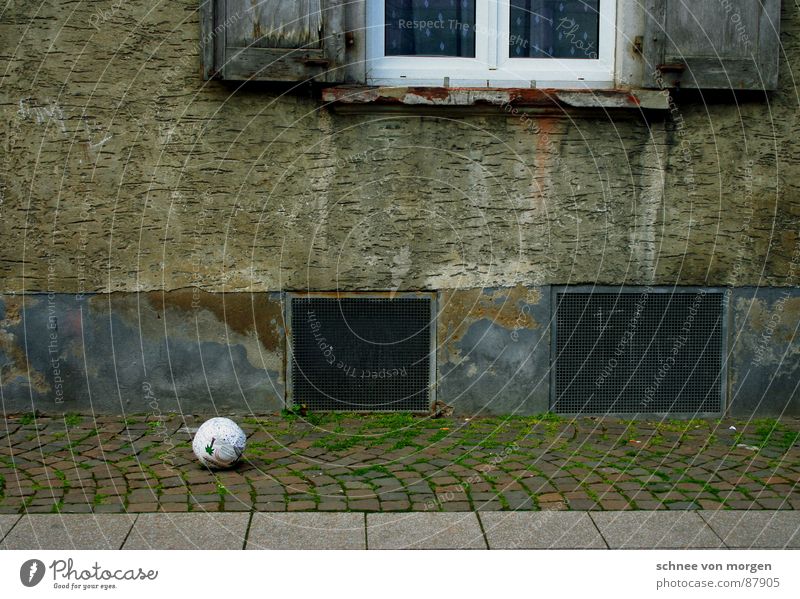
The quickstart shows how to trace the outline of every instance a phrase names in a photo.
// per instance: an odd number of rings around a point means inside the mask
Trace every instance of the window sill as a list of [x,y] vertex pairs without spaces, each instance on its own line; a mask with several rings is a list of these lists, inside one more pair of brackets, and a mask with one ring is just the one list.
[[571,113],[587,110],[591,111],[626,110],[668,110],[668,98],[658,90],[639,89],[633,90],[574,90],[523,88],[455,88],[433,87],[380,87],[344,85],[322,89],[322,100],[339,112],[373,112],[377,110],[385,110],[415,113],[447,110],[472,113],[487,112],[498,115],[498,108],[503,108],[501,114],[513,115],[520,112],[545,113]]

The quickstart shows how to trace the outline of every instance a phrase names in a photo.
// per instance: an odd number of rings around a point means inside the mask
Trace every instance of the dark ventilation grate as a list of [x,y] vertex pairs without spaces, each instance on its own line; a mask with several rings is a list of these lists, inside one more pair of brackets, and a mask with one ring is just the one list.
[[722,293],[707,291],[657,291],[651,290],[628,292],[556,292],[556,318],[553,410],[562,413],[680,413],[685,414],[718,413],[722,411],[723,318]]
[[291,344],[290,401],[292,405],[319,411],[429,411],[431,400],[432,341],[434,337],[433,297],[330,297],[300,296],[291,298]]

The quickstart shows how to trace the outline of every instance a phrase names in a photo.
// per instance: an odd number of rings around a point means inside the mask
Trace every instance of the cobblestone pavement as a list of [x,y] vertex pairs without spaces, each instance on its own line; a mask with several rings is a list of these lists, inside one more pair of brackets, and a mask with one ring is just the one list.
[[397,413],[380,415],[333,414],[304,417],[289,415],[237,419],[249,435],[244,460],[232,471],[212,472],[200,466],[191,452],[192,432],[206,416],[10,416],[0,421],[0,513],[71,513],[225,511],[416,511],[581,510],[800,509],[800,419],[760,420],[625,421],[611,418],[424,418]]

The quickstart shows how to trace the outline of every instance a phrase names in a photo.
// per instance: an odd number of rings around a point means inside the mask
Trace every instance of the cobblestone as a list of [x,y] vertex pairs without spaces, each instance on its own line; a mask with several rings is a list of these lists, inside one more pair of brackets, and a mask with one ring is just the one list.
[[[184,428],[204,421],[202,416],[171,417],[165,430],[151,417],[78,416],[71,419],[12,414],[0,421],[0,514],[61,512],[74,513],[265,511],[382,511],[609,510],[800,510],[800,419],[788,418],[761,424],[726,420],[631,422],[608,418],[514,418],[430,419],[401,414],[379,415],[333,415],[296,417],[269,416],[238,419],[248,434],[248,448],[242,461],[233,470],[214,472],[199,466],[191,451],[191,436]],[[170,444],[157,431],[169,430]]]

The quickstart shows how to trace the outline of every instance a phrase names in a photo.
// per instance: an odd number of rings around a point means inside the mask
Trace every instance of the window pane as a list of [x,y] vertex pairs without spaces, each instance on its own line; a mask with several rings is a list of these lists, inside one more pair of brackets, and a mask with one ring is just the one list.
[[385,5],[386,34],[385,39],[385,56],[434,56],[475,57],[475,0],[386,0]]
[[510,0],[510,23],[509,56],[513,58],[559,58],[598,59],[599,21],[599,0]]

